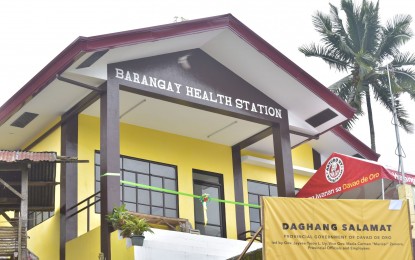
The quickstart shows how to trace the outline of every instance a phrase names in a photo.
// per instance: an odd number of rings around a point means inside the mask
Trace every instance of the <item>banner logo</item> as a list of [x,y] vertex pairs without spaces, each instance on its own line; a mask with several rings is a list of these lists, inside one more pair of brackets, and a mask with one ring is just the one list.
[[338,157],[333,157],[327,164],[325,168],[325,174],[327,181],[331,183],[335,183],[340,180],[344,172],[344,165],[342,160]]

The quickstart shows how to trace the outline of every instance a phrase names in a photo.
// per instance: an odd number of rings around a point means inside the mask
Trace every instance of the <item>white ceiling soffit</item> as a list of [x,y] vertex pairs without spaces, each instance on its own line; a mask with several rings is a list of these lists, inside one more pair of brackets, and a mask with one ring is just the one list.
[[[107,74],[107,64],[128,60],[136,59],[196,48],[200,48],[235,73],[283,106],[287,108],[289,112],[290,129],[299,132],[309,135],[316,135],[341,122],[346,118],[338,112],[334,111],[338,116],[315,128],[304,122],[308,118],[329,107],[326,103],[260,53],[229,29],[219,29],[133,45],[127,45],[111,49],[90,66],[86,68],[75,69],[83,62],[94,53],[85,53],[68,68],[62,76],[96,87],[105,81]],[[132,94],[121,93],[121,116],[129,109],[133,109],[121,118],[122,122],[138,125],[158,130],[214,142],[226,145],[233,145],[267,128],[267,126],[204,111]],[[1,149],[18,149],[37,135],[55,120],[92,91],[56,80],[54,80],[49,86],[31,100],[0,128],[0,135],[10,138],[14,141],[0,141]],[[20,116],[24,112],[39,113],[38,117],[25,128],[19,129],[9,126],[14,119]],[[273,154],[272,139],[269,137],[248,148],[269,154]],[[306,137],[290,134],[291,145],[294,146],[305,141]],[[92,115],[99,116],[99,107],[97,102],[83,113]],[[146,100],[143,104],[132,108],[144,99]],[[308,102],[298,102],[304,99]]]
[[[92,91],[63,82],[56,79],[49,84],[47,88],[42,91],[34,97],[21,108],[0,127],[0,145],[1,149],[14,150],[21,149],[23,145],[30,141],[46,129],[44,127],[51,127],[52,122],[60,117],[64,113],[80,101],[79,100],[81,99]],[[39,115],[26,126],[22,128],[11,126],[11,124],[25,112],[29,112]]]
[[331,154],[331,153],[335,152],[348,155],[354,155],[360,153],[341,138],[337,136],[337,135],[330,131],[321,135],[318,140],[311,140],[309,143],[313,148],[314,149],[320,153],[322,158],[322,161],[324,161],[323,158],[328,158]]
[[[226,29],[216,30],[166,39],[152,42],[149,42],[115,48],[110,50],[93,64],[89,67],[80,69],[75,68],[90,56],[85,55],[72,65],[68,70],[73,73],[81,74],[106,80],[107,64],[128,60],[136,59],[196,48],[200,48],[212,57],[227,67],[249,83],[254,86],[277,102],[288,110],[289,114],[290,129],[310,135],[315,135],[324,131],[342,122],[346,119],[342,114],[335,110],[279,67],[230,30]],[[316,127],[310,126],[305,120],[328,108],[334,111],[338,116]],[[307,100],[307,102],[298,102],[302,100]]]
[[[267,128],[268,126],[209,112],[197,109],[190,109],[186,106],[176,104],[159,100],[152,98],[121,91],[120,96],[120,112],[121,122],[147,128],[166,132],[230,146],[240,142],[253,135]],[[85,110],[83,114],[99,117],[99,102],[96,102]]]
[[[347,119],[341,113],[333,109],[323,100],[310,91],[298,81],[266,57],[260,53],[250,45],[232,32],[228,30],[218,35],[214,40],[204,45],[202,49],[211,56],[238,75],[246,81],[270,97],[289,111],[290,115],[290,125],[293,114],[304,121],[305,120],[328,108],[329,108],[339,116],[315,128],[318,132],[322,132],[342,122]],[[304,100],[308,102],[300,102]]]
[[[249,164],[263,167],[273,169],[275,169],[275,162],[276,161],[267,159],[246,155],[241,157],[241,159],[242,163],[246,163]],[[316,170],[303,167],[295,165],[293,165],[294,174],[295,173],[301,175],[308,176],[308,177],[313,175],[317,171]]]

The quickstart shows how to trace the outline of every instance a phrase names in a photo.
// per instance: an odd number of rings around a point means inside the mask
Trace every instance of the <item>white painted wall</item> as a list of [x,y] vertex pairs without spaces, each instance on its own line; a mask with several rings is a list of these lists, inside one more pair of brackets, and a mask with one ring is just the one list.
[[[166,230],[153,229],[155,233],[151,234],[146,233],[143,247],[135,246],[134,250],[135,258],[137,260],[151,259],[188,260],[223,260],[241,254],[248,242],[244,241],[206,236]],[[255,250],[262,247],[262,244],[254,242],[251,246],[249,251]]]

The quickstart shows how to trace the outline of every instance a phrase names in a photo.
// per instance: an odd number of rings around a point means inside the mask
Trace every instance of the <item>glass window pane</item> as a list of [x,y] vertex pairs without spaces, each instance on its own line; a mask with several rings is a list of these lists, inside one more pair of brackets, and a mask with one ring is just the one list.
[[200,230],[201,234],[206,235],[212,236],[221,237],[221,228],[217,226],[213,226],[201,224],[196,224],[196,229]]
[[252,204],[256,204],[259,205],[259,196],[254,194],[248,194],[248,203]]
[[207,182],[220,184],[220,180],[219,177],[205,174],[197,173],[198,172],[193,172],[193,179],[196,180],[206,181]]
[[150,171],[152,175],[156,175],[164,177],[174,178],[175,180],[176,176],[176,172],[174,167],[170,166],[163,165],[157,164],[150,164]]
[[221,223],[220,219],[221,215],[219,209],[220,211],[220,207],[218,202],[211,202],[213,201],[207,203],[209,204],[207,205],[208,209],[207,211],[208,223],[218,225],[222,224]]
[[138,205],[138,212],[141,213],[146,214],[150,214],[150,206],[142,205]]
[[100,166],[95,166],[95,180],[100,181],[100,177],[101,179],[100,174]]
[[260,223],[256,222],[250,222],[250,229],[251,231],[255,231],[256,232],[260,227]]
[[140,204],[150,204],[150,194],[149,190],[138,189],[137,200]]
[[141,174],[137,174],[137,183],[147,185],[149,185],[149,176],[147,175]]
[[123,173],[123,180],[130,182],[131,182],[135,183],[136,181],[136,174],[131,172],[125,171]]
[[95,209],[96,213],[100,213],[101,212],[100,207],[101,203],[100,205],[100,201],[95,204]]
[[[210,224],[214,224],[219,225],[221,224],[220,219],[221,214],[220,213],[220,206],[218,202],[210,201],[206,203],[208,208],[207,212],[208,222]],[[201,192],[200,195],[204,193],[206,193],[215,198],[219,198],[219,190],[217,187],[195,184],[194,186],[194,190],[195,194],[200,194],[197,192]],[[204,221],[202,204],[203,203],[198,200],[199,201],[195,201],[195,207],[196,215],[197,221],[201,221],[202,222]],[[198,214],[201,216],[197,216]]]
[[131,203],[125,202],[126,208],[128,211],[136,212],[136,205],[138,204],[134,203]]
[[204,218],[202,204],[199,199],[194,199],[194,203],[195,217],[195,221],[199,222],[203,222],[204,220]]
[[100,153],[95,153],[95,157],[94,161],[95,159],[95,164],[98,164],[99,166],[100,162]]
[[260,222],[260,210],[255,208],[251,208],[249,209],[250,215],[250,221]]
[[151,204],[154,206],[161,206],[162,208],[163,204],[163,194],[159,192],[154,192],[153,190],[151,193]]
[[133,202],[135,203],[136,201],[136,189],[134,188],[129,187],[125,187],[123,188],[124,192],[124,201]]
[[254,193],[266,196],[269,196],[268,186],[269,185],[260,183],[249,181],[248,182],[248,192],[250,193]]
[[164,180],[164,188],[166,189],[173,190],[177,191],[176,181],[175,180],[165,179]]
[[28,223],[28,230],[35,226],[35,224],[33,219],[29,214]]
[[124,158],[123,161],[123,169],[128,170],[144,173],[148,173],[149,171],[149,163],[147,162],[142,161],[138,160],[134,160],[129,158]]
[[179,216],[177,216],[177,212],[176,210],[166,209],[165,210],[165,216],[167,217],[171,217],[175,218]]
[[165,205],[163,205],[167,208],[170,208],[175,209],[177,204],[177,195],[168,194],[164,194],[164,199]]
[[151,214],[154,215],[163,216],[163,208],[157,207],[151,207]]
[[162,183],[162,178],[158,177],[151,176],[151,186],[160,187],[158,188],[163,188]]
[[42,222],[42,216],[41,212],[36,212],[36,224],[38,224]]
[[100,190],[100,182],[95,182],[95,192],[101,191]]
[[276,186],[270,185],[270,196],[278,196],[278,190]]

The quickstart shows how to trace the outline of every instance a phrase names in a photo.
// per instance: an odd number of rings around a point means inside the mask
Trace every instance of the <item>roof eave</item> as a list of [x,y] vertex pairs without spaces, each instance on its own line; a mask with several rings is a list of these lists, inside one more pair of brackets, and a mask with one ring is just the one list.
[[61,74],[77,59],[78,55],[84,52],[96,51],[145,42],[154,41],[174,37],[223,28],[228,28],[237,34],[246,41],[254,48],[267,57],[310,90],[346,117],[351,118],[355,111],[338,97],[281,53],[246,26],[230,14],[218,16],[147,28],[103,35],[88,37],[80,37],[67,47],[38,73],[3,105],[0,108],[0,126],[29,100],[47,86],[47,84],[53,80],[57,74]]
[[364,158],[371,160],[376,161],[379,159],[380,155],[373,150],[367,146],[357,138],[346,130],[341,126],[339,125],[330,130],[332,131],[332,132],[346,142],[352,147],[358,151]]

